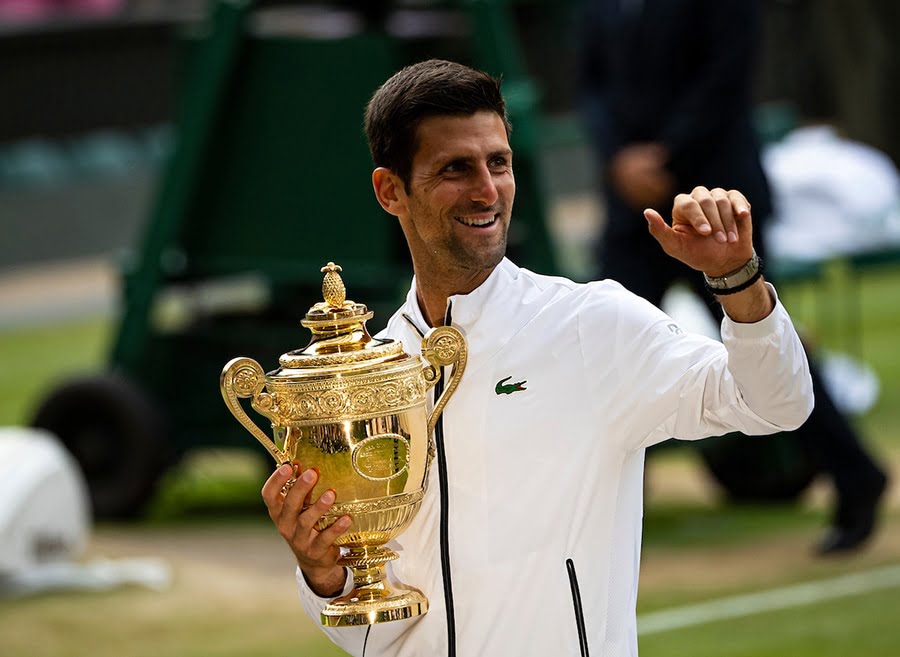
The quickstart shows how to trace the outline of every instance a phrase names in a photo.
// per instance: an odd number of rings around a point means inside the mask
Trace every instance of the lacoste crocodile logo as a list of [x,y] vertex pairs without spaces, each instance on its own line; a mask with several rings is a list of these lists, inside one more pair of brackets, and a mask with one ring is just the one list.
[[509,376],[497,382],[495,389],[496,395],[507,394],[511,394],[515,392],[528,390],[523,385],[528,382],[525,380],[515,383],[506,384],[506,382],[513,377]]

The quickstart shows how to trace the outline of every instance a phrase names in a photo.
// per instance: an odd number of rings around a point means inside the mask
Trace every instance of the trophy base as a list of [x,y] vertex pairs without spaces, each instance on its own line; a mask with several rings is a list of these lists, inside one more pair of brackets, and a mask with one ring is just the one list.
[[395,585],[387,587],[383,581],[371,587],[365,586],[354,588],[349,594],[332,600],[321,613],[321,624],[328,627],[362,626],[412,618],[425,614],[428,609],[428,601],[424,594],[417,589]]

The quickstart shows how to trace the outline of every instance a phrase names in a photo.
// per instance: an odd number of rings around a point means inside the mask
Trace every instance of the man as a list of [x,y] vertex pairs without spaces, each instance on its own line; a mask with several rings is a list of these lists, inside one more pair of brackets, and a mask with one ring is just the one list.
[[[451,323],[465,334],[470,355],[465,375],[436,427],[437,458],[426,497],[414,521],[397,542],[404,556],[393,565],[396,578],[420,587],[430,599],[430,612],[420,618],[365,627],[324,630],[352,655],[605,655],[621,657],[637,655],[635,610],[642,514],[642,469],[645,448],[672,435],[691,440],[736,429],[752,433],[770,433],[802,424],[813,404],[805,356],[785,310],[754,266],[750,205],[739,192],[700,188],[676,197],[671,228],[656,211],[647,211],[648,228],[668,253],[710,276],[729,317],[723,324],[724,344],[686,333],[658,309],[609,280],[583,285],[522,270],[504,257],[515,191],[509,129],[499,81],[461,65],[433,60],[402,69],[375,93],[365,113],[367,134],[376,168],[371,179],[378,202],[402,224],[416,275],[405,304],[392,318],[384,331],[414,353],[427,327]],[[262,492],[272,519],[298,559],[297,579],[304,608],[315,619],[327,598],[350,589],[333,540],[349,526],[346,516],[320,533],[313,526],[335,500],[331,491],[301,510],[317,476],[307,469],[285,496],[281,492],[293,469],[284,464],[266,482]],[[497,383],[509,379],[521,383],[515,393],[499,394]]]
[[[588,0],[581,25],[583,29],[580,86],[584,119],[604,176],[607,222],[596,253],[602,276],[616,280],[631,291],[658,306],[671,285],[683,281],[706,299],[702,275],[675,259],[666,257],[644,229],[644,209],[666,207],[675,190],[691,189],[700,184],[739,189],[753,200],[757,250],[763,254],[765,225],[772,210],[769,188],[763,170],[752,119],[752,82],[759,31],[761,3],[754,0]],[[874,530],[878,503],[886,487],[886,476],[866,450],[855,430],[835,406],[812,364],[816,407],[810,419],[793,437],[832,480],[837,499],[831,526],[815,548],[820,555],[843,553],[863,546]]]

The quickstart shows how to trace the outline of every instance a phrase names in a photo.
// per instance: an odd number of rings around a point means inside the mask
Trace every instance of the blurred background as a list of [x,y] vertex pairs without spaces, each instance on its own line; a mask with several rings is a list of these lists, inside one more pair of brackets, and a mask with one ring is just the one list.
[[[530,268],[586,281],[596,274],[595,248],[606,221],[603,175],[579,111],[583,4],[578,0],[438,1],[0,0],[0,481],[0,655],[24,655],[339,655],[302,613],[294,589],[292,557],[269,523],[258,492],[273,464],[222,404],[216,379],[232,356],[248,355],[272,369],[281,353],[307,344],[299,319],[320,298],[321,266],[330,259],[343,265],[349,296],[375,310],[372,332],[380,328],[407,289],[412,272],[398,228],[383,214],[369,191],[370,162],[361,127],[363,106],[376,87],[402,65],[430,57],[452,58],[502,76],[512,122],[518,189],[510,249],[515,261]],[[898,99],[900,10],[893,0],[750,0],[761,6],[761,28],[753,80],[752,117],[776,203],[769,235],[769,268],[779,279],[779,294],[822,360],[829,391],[879,462],[897,479],[900,469],[900,212]],[[648,460],[644,555],[638,612],[642,656],[895,656],[899,654],[900,528],[897,485],[885,497],[876,534],[865,549],[839,558],[817,559],[809,549],[829,519],[833,494],[817,466],[783,442],[711,441],[707,445],[657,449]],[[663,306],[697,331],[710,330],[701,304],[677,287]]]

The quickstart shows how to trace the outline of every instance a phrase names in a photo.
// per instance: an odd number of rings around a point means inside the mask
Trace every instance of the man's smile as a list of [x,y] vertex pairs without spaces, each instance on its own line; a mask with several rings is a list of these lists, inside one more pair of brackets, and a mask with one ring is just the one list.
[[481,213],[483,214],[465,215],[460,215],[454,216],[455,220],[467,226],[474,227],[486,227],[494,224],[497,220],[499,216],[499,213]]

